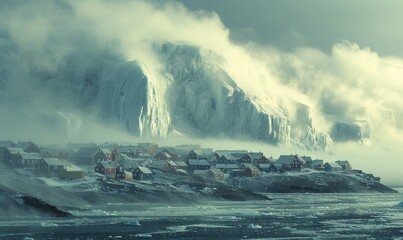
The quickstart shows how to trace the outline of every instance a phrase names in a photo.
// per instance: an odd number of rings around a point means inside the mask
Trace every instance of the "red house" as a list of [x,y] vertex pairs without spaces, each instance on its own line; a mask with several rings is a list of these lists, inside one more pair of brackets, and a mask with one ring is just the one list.
[[109,178],[116,178],[117,168],[116,163],[111,161],[100,161],[95,167],[95,172],[98,173],[102,174]]

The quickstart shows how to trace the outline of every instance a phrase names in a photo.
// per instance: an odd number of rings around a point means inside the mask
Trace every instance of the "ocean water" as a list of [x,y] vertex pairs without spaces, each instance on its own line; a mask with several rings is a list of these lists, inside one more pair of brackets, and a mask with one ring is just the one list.
[[403,200],[403,189],[398,189],[399,193],[391,194],[270,194],[272,201],[222,202],[215,202],[200,204],[177,205],[136,203],[130,204],[108,204],[89,208],[83,211],[73,211],[74,217],[66,219],[21,217],[12,219],[0,219],[0,239],[130,239],[288,239],[403,239],[403,206],[398,206]]

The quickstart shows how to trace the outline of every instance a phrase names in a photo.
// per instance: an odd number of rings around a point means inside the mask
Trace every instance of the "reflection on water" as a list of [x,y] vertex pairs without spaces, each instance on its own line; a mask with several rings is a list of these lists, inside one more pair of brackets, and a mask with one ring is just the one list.
[[124,239],[150,238],[161,239],[165,238],[180,239],[247,239],[251,238],[294,239],[344,239],[348,238],[357,239],[403,239],[403,208],[397,206],[403,199],[402,191],[398,194],[269,194],[273,201],[225,202],[216,202],[207,204],[175,205],[151,204],[111,204],[94,207],[85,211],[73,212],[77,217],[69,219],[3,219],[0,223],[0,239],[22,239],[27,236],[36,239]]

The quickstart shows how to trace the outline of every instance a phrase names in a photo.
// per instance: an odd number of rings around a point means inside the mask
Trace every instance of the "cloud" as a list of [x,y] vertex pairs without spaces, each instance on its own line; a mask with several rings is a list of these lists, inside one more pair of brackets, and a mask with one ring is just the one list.
[[[105,123],[97,120],[97,113],[93,106],[96,100],[97,78],[101,72],[104,62],[111,60],[117,61],[136,60],[149,66],[158,68],[158,60],[152,51],[152,42],[181,42],[202,47],[226,57],[226,63],[221,67],[237,81],[238,86],[250,94],[261,108],[279,114],[294,116],[297,111],[293,103],[298,102],[311,107],[312,116],[318,131],[328,131],[329,123],[323,118],[323,114],[332,115],[350,119],[368,119],[373,127],[375,139],[387,147],[393,134],[393,125],[403,130],[403,80],[403,59],[381,56],[372,50],[347,41],[335,44],[329,54],[314,48],[301,48],[291,52],[283,52],[277,49],[260,47],[253,44],[240,45],[231,43],[229,30],[225,27],[216,13],[204,11],[189,11],[181,4],[171,1],[74,1],[70,0],[52,1],[40,1],[8,2],[0,10],[0,111],[1,133],[8,138],[20,138],[25,135],[38,135],[47,132],[42,140],[93,139],[91,135],[109,138],[130,138],[116,129],[102,130]],[[243,39],[257,30],[245,27],[238,32]],[[290,35],[303,43],[306,39],[296,30]],[[19,130],[11,130],[5,127],[11,123],[20,125]],[[62,136],[56,138],[52,134]],[[401,151],[395,147],[393,151]],[[52,125],[52,131],[47,131]]]

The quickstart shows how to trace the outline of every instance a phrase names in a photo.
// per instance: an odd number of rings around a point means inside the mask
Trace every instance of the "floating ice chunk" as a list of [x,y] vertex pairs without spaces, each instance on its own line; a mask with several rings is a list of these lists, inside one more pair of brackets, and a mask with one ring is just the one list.
[[135,237],[152,237],[152,235],[151,234],[147,234],[143,233],[141,234],[136,234]]
[[403,201],[398,204],[393,207],[397,208],[403,208]]
[[260,229],[263,227],[261,225],[252,223],[248,225],[248,228],[251,229]]
[[44,222],[42,222],[41,225],[43,227],[57,227],[58,225],[54,223]]
[[24,239],[22,240],[36,240],[34,238],[30,237],[24,237]]
[[166,228],[169,230],[175,232],[185,232],[187,228],[187,226],[171,226]]

